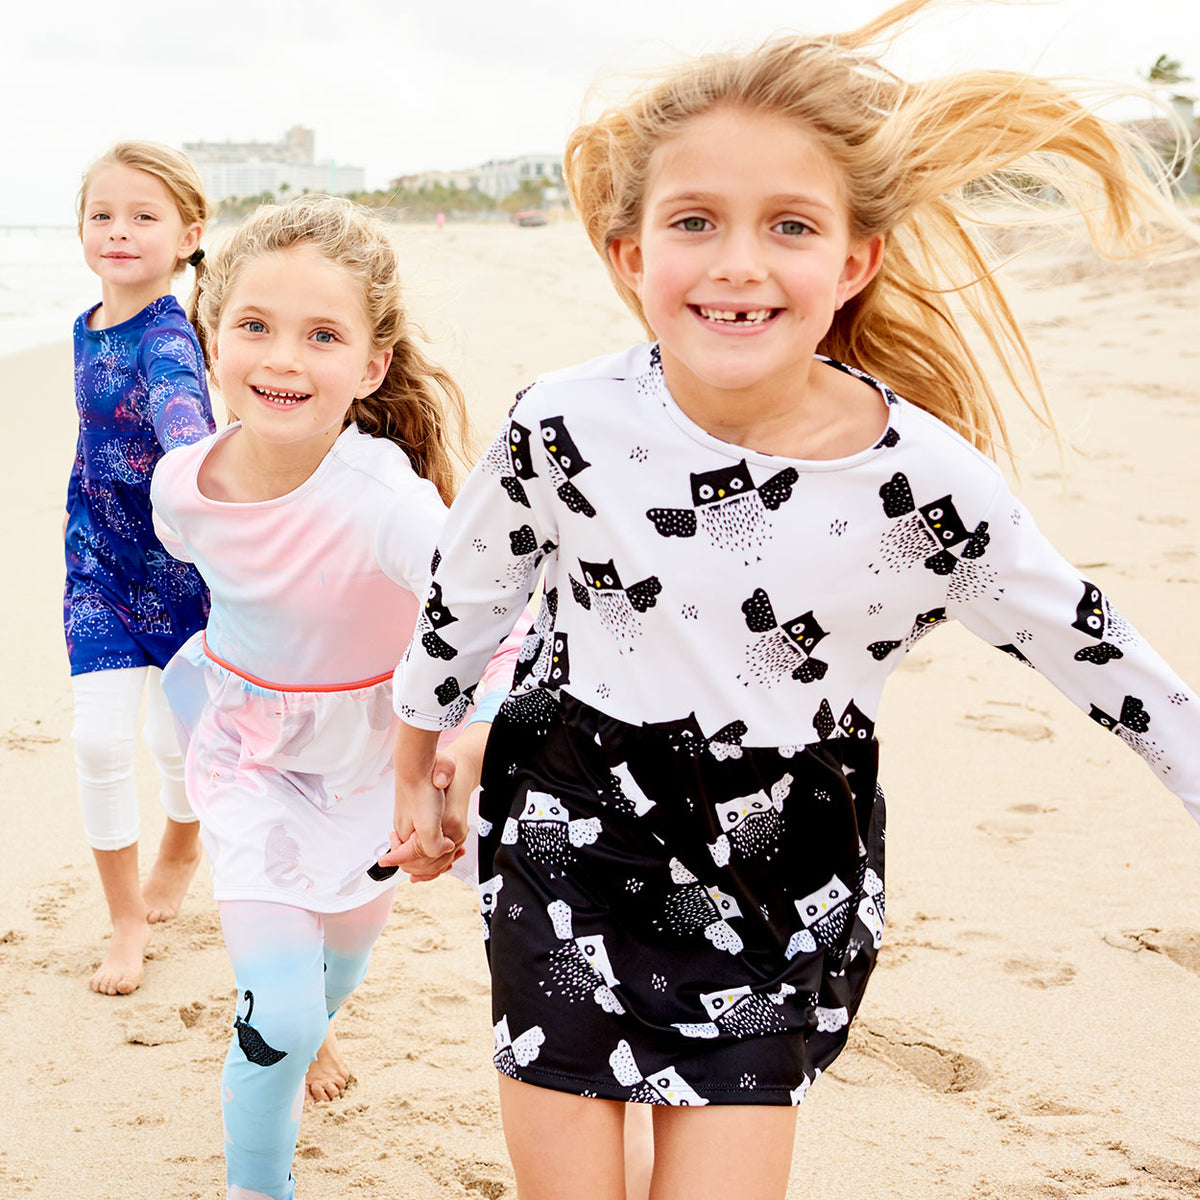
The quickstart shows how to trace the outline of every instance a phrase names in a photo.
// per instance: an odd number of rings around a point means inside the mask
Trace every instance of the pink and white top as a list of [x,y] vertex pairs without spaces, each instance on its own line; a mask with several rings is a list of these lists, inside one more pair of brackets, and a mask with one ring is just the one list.
[[[218,900],[264,899],[328,913],[360,906],[395,883],[375,862],[388,845],[393,803],[391,673],[414,629],[446,510],[434,486],[416,475],[401,448],[351,427],[344,431],[308,481],[282,497],[258,503],[221,502],[205,496],[198,485],[199,468],[214,444],[234,427],[163,456],[151,489],[157,534],[174,556],[194,562],[212,591],[208,629],[189,640],[168,664],[162,683],[187,739],[186,778],[189,798],[199,819]],[[478,693],[494,692],[473,717],[486,720],[507,690],[527,619],[494,653]],[[459,696],[459,719],[470,711],[468,697]]]
[[447,512],[434,484],[417,476],[400,447],[348,427],[312,475],[294,491],[275,499],[250,503],[218,501],[204,496],[196,483],[200,466],[213,445],[239,427],[233,424],[204,440],[167,453],[156,470],[151,491],[156,533],[174,557],[194,563],[212,591],[212,605],[206,635],[208,650],[240,672],[276,686],[314,688],[368,681],[390,673],[407,646],[430,575],[432,555]]

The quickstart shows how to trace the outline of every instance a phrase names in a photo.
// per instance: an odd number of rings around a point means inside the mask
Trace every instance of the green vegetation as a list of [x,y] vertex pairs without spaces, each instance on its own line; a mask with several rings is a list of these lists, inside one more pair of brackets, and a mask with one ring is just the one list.
[[[349,198],[367,207],[380,210],[398,221],[433,222],[440,211],[449,219],[501,219],[521,210],[543,207],[544,185],[525,182],[519,191],[498,201],[474,190],[463,190],[438,184],[418,190],[400,188],[350,193]],[[224,200],[215,205],[215,216],[224,220],[240,220],[262,204],[280,202],[291,198],[285,185],[278,197],[269,192]]]

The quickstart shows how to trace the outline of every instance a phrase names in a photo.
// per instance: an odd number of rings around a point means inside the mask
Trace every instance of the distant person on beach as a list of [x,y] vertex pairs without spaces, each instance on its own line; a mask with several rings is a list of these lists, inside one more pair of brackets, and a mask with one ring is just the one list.
[[654,1106],[653,1199],[782,1200],[788,1187],[798,1103],[842,1050],[884,937],[884,813],[874,723],[884,682],[922,636],[950,619],[1049,678],[1090,717],[1131,746],[1200,820],[1200,702],[1099,590],[1047,543],[989,455],[1009,449],[1001,410],[967,337],[970,324],[1049,425],[1028,348],[971,230],[971,193],[985,182],[1019,202],[1029,180],[1055,190],[1103,254],[1134,257],[1196,239],[1125,133],[1057,84],[1013,72],[968,71],[913,85],[896,78],[870,51],[927,2],[908,0],[859,30],[828,37],[784,37],[747,54],[698,58],[576,131],[567,144],[566,175],[576,209],[620,292],[653,341],[536,379],[457,498],[441,539],[425,610],[397,674],[397,797],[391,862],[422,878],[448,867],[463,832],[462,802],[435,787],[435,746],[544,567],[545,598],[513,692],[497,713],[483,767],[479,857],[502,1117],[521,1200],[619,1200],[626,1195],[621,1137],[626,1104]]
[[[465,461],[466,413],[458,385],[421,352],[405,312],[396,258],[385,226],[349,201],[305,196],[285,205],[260,208],[211,257],[194,312],[220,393],[235,422],[206,440],[168,452],[155,471],[152,492],[156,527],[172,554],[195,565],[212,590],[211,616],[168,665],[163,685],[187,738],[185,766],[189,800],[198,816],[237,989],[237,1017],[220,1084],[229,1197],[287,1200],[307,1076],[338,1007],[361,981],[392,904],[396,867],[380,867],[394,803],[392,670],[414,627],[455,480],[455,460]],[[508,689],[526,622],[495,652],[476,706],[473,687],[446,699],[470,724],[438,761],[437,781],[463,810],[475,786],[491,717]]]
[[[159,684],[160,670],[186,639],[203,626],[209,608],[206,588],[195,570],[168,556],[152,529],[149,490],[152,471],[164,451],[205,438],[214,428],[200,346],[183,310],[171,293],[172,278],[190,264],[202,274],[200,242],[208,212],[200,179],[188,158],[166,146],[125,140],[88,167],[78,198],[78,223],[86,263],[101,279],[101,301],[77,318],[74,328],[75,383],[80,433],[68,488],[64,528],[66,563],[64,622],[74,693],[73,735],[84,828],[98,867],[112,925],[111,946],[89,983],[93,991],[112,995],[132,993],[141,983],[149,925],[175,916],[200,859],[197,825],[185,795],[182,758],[172,720]],[[143,692],[148,700],[144,737],[158,764],[166,823],[155,861],[144,885],[138,883],[139,806],[134,783],[136,728]]]

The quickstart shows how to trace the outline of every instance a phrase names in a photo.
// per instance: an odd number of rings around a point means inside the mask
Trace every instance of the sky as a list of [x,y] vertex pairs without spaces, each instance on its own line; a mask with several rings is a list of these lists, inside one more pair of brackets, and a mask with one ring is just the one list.
[[[187,141],[275,141],[294,123],[315,129],[317,157],[365,168],[368,188],[383,187],[395,176],[423,170],[465,167],[526,153],[558,153],[596,85],[617,96],[628,83],[619,78],[705,51],[746,48],[784,31],[825,32],[855,27],[886,9],[885,0],[617,0],[422,0],[230,0],[86,3],[82,0],[26,0],[6,6],[0,45],[0,111],[6,112],[0,223],[71,224],[80,174],[88,163],[118,139],[138,136],[177,145]],[[914,79],[980,65],[1134,85],[1159,55],[1167,52],[1200,80],[1200,9],[1193,0],[945,0],[919,19],[886,60],[893,68]],[[1140,106],[1113,115],[1144,115]]]

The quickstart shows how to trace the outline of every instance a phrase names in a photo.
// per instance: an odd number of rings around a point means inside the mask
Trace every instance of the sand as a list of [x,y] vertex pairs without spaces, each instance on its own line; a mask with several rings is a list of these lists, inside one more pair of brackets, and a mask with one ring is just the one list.
[[[887,938],[850,1045],[801,1109],[790,1197],[807,1200],[1027,1200],[1099,1195],[1109,1200],[1173,1200],[1200,1195],[1200,830],[1139,759],[1029,670],[952,627],[923,640],[891,683],[878,724],[889,809]],[[77,811],[70,740],[70,689],[60,621],[62,497],[74,442],[70,347],[64,344],[0,359],[0,479],[7,565],[0,722],[0,1014],[8,1035],[7,1101],[0,1108],[0,1197],[176,1199],[224,1196],[218,1077],[233,1014],[233,984],[203,867],[178,919],[154,930],[143,988],[127,998],[93,995],[86,986],[107,934],[106,910]],[[1200,304],[1197,260],[1148,270],[1101,268],[1076,255],[1038,252],[1006,274],[1066,434],[1079,447],[1061,476],[1054,444],[1014,409],[1020,492],[1047,533],[1194,685],[1200,682],[1200,647],[1190,615],[1200,611]],[[303,1200],[423,1200],[515,1196],[497,1115],[485,965],[473,895],[449,880],[401,888],[367,980],[338,1018],[354,1081],[342,1099],[306,1110],[295,1167]],[[618,348],[639,336],[577,226],[405,229],[400,236],[415,311],[469,391],[479,429],[490,438],[516,390],[538,372]],[[162,827],[149,759],[140,760],[145,861]]]

